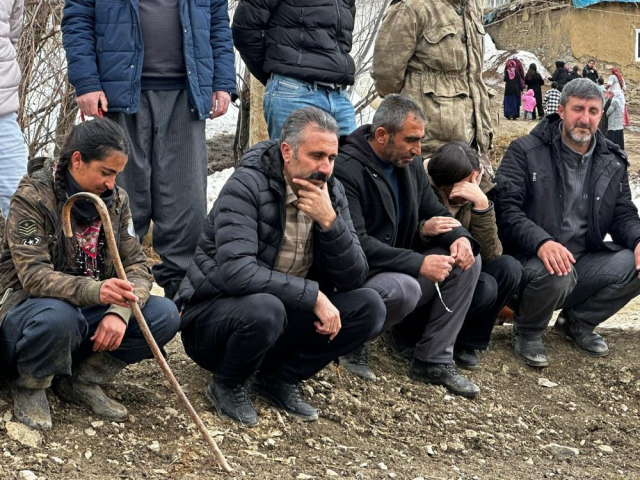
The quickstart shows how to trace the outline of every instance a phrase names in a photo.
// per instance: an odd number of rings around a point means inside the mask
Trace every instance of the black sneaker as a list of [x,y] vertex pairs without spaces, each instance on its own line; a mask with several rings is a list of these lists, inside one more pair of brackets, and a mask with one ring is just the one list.
[[458,367],[463,369],[470,370],[475,370],[479,369],[479,363],[480,361],[474,349],[467,348],[463,348],[457,349],[454,348],[453,360]]
[[258,425],[258,417],[249,397],[248,392],[244,384],[240,384],[235,386],[228,386],[212,381],[205,389],[205,394],[214,406],[219,415],[227,417],[246,426],[251,427]]
[[549,366],[549,361],[546,350],[541,337],[529,338],[522,337],[514,326],[512,330],[511,340],[514,347],[514,351],[516,356],[529,366],[541,368]]
[[427,363],[414,358],[409,369],[409,376],[414,379],[430,384],[445,386],[451,393],[465,397],[471,398],[476,397],[480,394],[480,388],[475,384],[459,373],[454,364],[449,364]]
[[391,349],[394,356],[402,360],[406,360],[411,361],[414,355],[415,347],[401,337],[393,332],[393,327],[382,334],[387,344]]
[[284,410],[298,417],[303,421],[308,422],[318,420],[318,411],[304,401],[299,384],[293,384],[287,383],[272,377],[266,378],[258,374],[253,386],[254,390],[270,404],[276,407]]
[[609,355],[609,349],[603,337],[590,330],[581,328],[561,313],[558,317],[554,325],[554,329],[562,334],[567,336],[578,350],[592,357],[603,357]]
[[374,381],[378,378],[370,368],[368,364],[368,343],[365,343],[349,354],[338,358],[338,364],[340,365],[348,371],[358,377],[368,381]]

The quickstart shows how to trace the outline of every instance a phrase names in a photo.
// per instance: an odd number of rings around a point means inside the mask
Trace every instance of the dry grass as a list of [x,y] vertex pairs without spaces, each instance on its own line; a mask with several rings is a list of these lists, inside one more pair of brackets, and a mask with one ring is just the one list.
[[494,171],[496,171],[510,143],[523,135],[519,132],[497,132],[497,134],[494,138],[493,145],[493,149],[489,151],[489,155]]

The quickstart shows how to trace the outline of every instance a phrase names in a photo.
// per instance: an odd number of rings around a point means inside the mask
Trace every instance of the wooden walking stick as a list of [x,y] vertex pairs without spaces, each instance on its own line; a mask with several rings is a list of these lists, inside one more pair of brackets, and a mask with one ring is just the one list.
[[[186,410],[213,451],[219,465],[228,472],[232,470],[216,443],[209,433],[206,427],[187,398],[156,343],[143,316],[140,308],[137,302],[129,301],[130,306],[144,336],[154,356],[169,382],[171,387],[178,397]],[[104,202],[96,195],[86,192],[81,192],[70,197],[63,206],[62,214],[64,234],[68,238],[73,238],[73,233],[70,220],[70,212],[73,205],[77,200],[82,199],[90,201],[94,203],[101,218],[105,234],[108,251],[112,257],[118,278],[128,281],[118,251],[109,214]]]

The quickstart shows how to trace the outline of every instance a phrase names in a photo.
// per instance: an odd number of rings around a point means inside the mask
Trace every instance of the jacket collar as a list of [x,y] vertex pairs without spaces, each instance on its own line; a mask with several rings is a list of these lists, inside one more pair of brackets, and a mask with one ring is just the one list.
[[[540,139],[543,143],[551,145],[552,144],[559,145],[555,142],[561,141],[561,135],[559,131],[559,125],[562,120],[559,114],[555,113],[545,117],[531,132],[532,135]],[[598,129],[595,134],[596,140],[593,153],[593,157],[605,157],[610,155],[610,150],[619,150],[612,147],[608,144],[610,143],[602,133]]]
[[[371,132],[371,125],[364,125],[354,130],[350,135],[341,138],[341,143],[340,147],[341,153],[358,161],[366,167],[374,170],[379,174],[384,174],[373,157],[372,149],[367,139]],[[416,168],[416,163],[422,164],[421,158],[416,156],[413,162],[408,165],[406,169],[401,169],[401,171],[408,171],[409,168]]]

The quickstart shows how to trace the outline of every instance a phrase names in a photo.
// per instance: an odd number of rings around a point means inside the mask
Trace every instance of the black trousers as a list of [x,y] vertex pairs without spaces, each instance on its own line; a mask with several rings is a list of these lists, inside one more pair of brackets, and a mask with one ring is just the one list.
[[243,383],[259,370],[266,376],[275,376],[282,381],[293,383],[308,379],[338,357],[350,352],[379,333],[385,320],[386,309],[379,295],[371,289],[362,288],[344,293],[330,293],[326,295],[340,313],[342,328],[332,341],[316,332],[314,323],[318,319],[313,313],[287,309],[279,299],[269,294],[254,294],[245,296],[221,298],[189,307],[183,312],[183,322],[188,324],[182,333],[182,340],[187,354],[200,366],[213,372],[217,382],[229,385]]
[[536,109],[540,119],[543,119],[545,115],[544,113],[543,100],[542,96],[541,87],[537,86],[538,87],[533,88],[536,101],[536,106],[533,112],[532,117],[534,121],[536,118]]
[[502,309],[516,293],[523,274],[523,268],[519,261],[507,254],[494,259],[483,266],[478,282],[474,291],[470,307],[456,341],[454,349],[466,348],[484,350],[488,347],[491,335],[497,316]]

